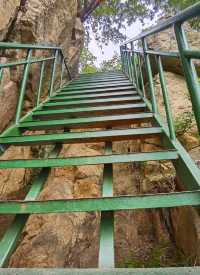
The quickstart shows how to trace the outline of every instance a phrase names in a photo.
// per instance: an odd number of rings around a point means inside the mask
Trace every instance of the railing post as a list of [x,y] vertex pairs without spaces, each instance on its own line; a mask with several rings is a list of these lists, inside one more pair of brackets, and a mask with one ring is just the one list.
[[[114,244],[114,215],[113,211],[109,211],[109,212],[102,211],[101,213],[100,234],[99,256],[99,268],[114,268],[115,266]],[[103,180],[102,191],[102,197],[113,197],[113,165],[111,164],[104,164]],[[105,145],[105,155],[113,154],[112,153],[112,142],[106,142]]]
[[132,74],[131,71],[131,52],[129,51],[127,52],[128,62],[128,77],[131,81]]
[[136,88],[139,92],[139,85],[138,80],[137,69],[135,61],[135,60],[134,45],[132,41],[131,44],[132,58],[133,72],[134,82],[136,83],[134,83],[136,86]]
[[159,56],[157,56],[158,67],[160,82],[163,98],[165,109],[167,120],[170,136],[171,139],[174,140],[176,139],[176,136],[174,126],[173,119],[170,106],[169,100],[167,87],[165,78],[163,69],[161,57]]
[[145,38],[142,38],[142,42],[144,55],[144,59],[146,68],[147,74],[149,85],[151,96],[152,111],[155,113],[159,112],[158,111],[156,99],[155,94],[154,84],[152,71],[150,61],[149,54],[145,52],[148,50],[147,43]]
[[120,54],[121,58],[122,70],[124,73],[124,67],[123,54],[123,46],[120,46]]
[[38,91],[37,95],[36,106],[38,106],[40,102],[40,98],[42,89],[43,77],[44,75],[45,61],[42,61],[40,72],[40,77]]
[[138,62],[140,77],[141,87],[143,96],[145,97],[145,91],[144,82],[142,69],[141,64],[141,58],[139,53],[138,55]]
[[124,74],[126,74],[126,58],[125,45],[123,48],[123,64],[124,70]]
[[198,130],[200,134],[200,86],[198,82],[198,79],[195,67],[190,57],[186,57],[184,53],[184,50],[189,49],[186,36],[183,27],[181,23],[179,23],[174,25],[174,28],[177,42],[180,54],[181,62],[182,62],[183,70],[187,85],[190,95],[193,109],[198,129]]
[[0,84],[1,86],[1,82],[3,77],[3,71],[4,73],[3,68],[0,68]]
[[130,43],[131,47],[131,79],[133,84],[135,84],[134,72],[133,61],[132,62],[133,56],[133,44],[132,46],[133,43],[132,42]]
[[32,49],[28,49],[27,57],[26,59],[27,63],[24,65],[24,69],[22,81],[20,90],[18,102],[17,107],[16,113],[16,117],[15,121],[17,125],[20,119],[23,106],[24,97],[26,89],[26,85],[29,71],[31,58],[32,56]]
[[128,58],[127,49],[127,45],[125,45],[124,48],[125,62],[125,74],[128,75]]
[[55,50],[54,60],[53,63],[51,76],[50,85],[49,92],[49,96],[51,96],[53,92],[54,84],[55,76],[57,61],[58,54],[58,50]]
[[68,74],[69,80],[72,80],[72,76],[68,66],[68,64],[65,59],[64,55],[61,50],[61,53],[63,57],[63,61],[66,68]]
[[62,86],[63,79],[64,71],[64,57],[62,57],[61,67],[61,71],[60,84],[60,89]]
[[0,89],[1,87],[2,81],[4,72],[3,68],[0,68]]

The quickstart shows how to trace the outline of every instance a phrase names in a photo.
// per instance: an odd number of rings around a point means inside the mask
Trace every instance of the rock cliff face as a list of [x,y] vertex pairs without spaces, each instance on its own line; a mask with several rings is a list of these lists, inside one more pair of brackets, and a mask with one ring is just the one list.
[[[200,263],[200,251],[199,218],[193,209],[187,207],[182,210],[177,208],[172,210],[154,210],[120,211],[115,214],[115,237],[116,265],[123,267],[142,267],[182,265],[192,264],[187,260],[192,254],[193,258],[193,263]],[[92,212],[93,213],[72,213],[30,216],[24,230],[17,248],[10,260],[9,267],[96,267],[98,262],[99,234],[99,228],[100,214]],[[55,43],[64,47],[64,52],[75,72],[77,60],[82,43],[83,32],[81,23],[77,15],[78,4],[76,0],[41,0],[13,1],[7,0],[0,7],[1,20],[0,29],[1,40],[6,40],[33,43]],[[170,162],[149,162],[145,164],[122,164],[114,165],[114,195],[121,195],[175,191],[178,187],[175,177],[175,172]],[[69,167],[52,169],[44,188],[39,197],[42,200],[93,197],[101,196],[103,166]],[[0,199],[18,199],[23,198],[34,172],[26,168],[13,170],[0,171]],[[0,93],[0,129],[3,130],[13,118],[17,99],[19,85],[15,72],[5,71]],[[175,118],[180,126],[180,119],[185,112],[189,113],[191,109],[186,86],[183,77],[171,72],[166,72],[166,77]],[[113,143],[113,152],[118,153],[149,151],[156,148],[162,149],[160,140],[152,139],[142,143],[140,141],[118,142]],[[81,155],[100,155],[104,153],[104,144],[90,144],[64,145],[59,157]],[[195,159],[199,159],[199,141],[193,126],[190,131],[182,131],[179,136],[186,147]],[[8,158],[25,158],[36,157],[41,148],[17,148],[10,147],[3,157]],[[155,78],[156,90],[161,114],[164,114],[158,77],[156,74]],[[0,222],[1,226],[0,237],[12,219],[0,216]],[[31,105],[31,97],[27,97],[27,110]],[[34,85],[30,85],[30,95],[34,90]],[[153,47],[157,47],[155,37]],[[188,242],[188,232],[192,233]],[[6,60],[7,56],[1,59]]]
[[[39,215],[32,215],[29,219],[23,234],[22,240],[16,251],[13,255],[10,262],[10,267],[80,267],[84,268],[89,267],[96,267],[98,263],[98,234],[99,214],[92,212],[88,213],[74,213]],[[46,183],[44,189],[39,197],[40,200],[94,197],[101,195],[102,166],[84,166],[82,167],[74,167],[56,168],[52,170]],[[98,155],[104,153],[99,144],[94,150],[92,145],[64,145],[59,157],[83,155],[84,156]]]
[[[167,51],[165,52],[172,51],[176,51],[179,49],[178,48],[173,28],[171,28],[166,30],[159,33],[153,35],[148,38],[148,44],[150,49],[154,49],[160,51]],[[183,75],[183,72],[181,63],[179,58],[171,57],[162,57],[163,64],[165,71],[174,72],[172,73]],[[185,22],[184,27],[184,28],[187,38],[188,44],[191,49],[199,49],[199,47],[200,33],[191,28],[189,24]],[[200,75],[200,65],[199,61],[194,61],[198,75]],[[157,71],[157,65],[156,67],[154,63],[156,59],[152,58],[153,70],[155,74],[159,71]]]
[[[3,3],[0,6],[0,26],[0,40],[3,41],[38,44],[51,44],[63,47],[65,57],[68,61],[72,72],[77,73],[79,56],[83,43],[83,38],[84,34],[83,27],[77,14],[79,14],[78,0],[44,0],[27,0],[23,1],[15,0],[2,0]],[[0,115],[1,119],[0,124],[0,131],[2,131],[9,123],[12,120],[15,113],[21,70],[17,69],[7,70],[6,68],[4,75],[0,93]],[[38,81],[38,67],[30,67],[32,68],[26,94],[25,105],[27,109],[31,108],[34,94]],[[16,59],[16,52],[2,53],[0,62],[5,62],[9,59]]]
[[[53,44],[62,47],[66,58],[73,74],[77,74],[79,55],[83,44],[84,32],[79,16],[79,8],[77,0],[2,0],[0,6],[0,41],[39,44]],[[1,133],[14,119],[20,84],[20,77],[22,72],[22,68],[17,69],[4,70],[3,77],[0,88],[0,129]],[[4,170],[0,171],[1,175],[0,184],[0,195],[1,199],[23,199],[30,183],[35,172],[29,169],[14,169],[12,170]],[[27,86],[24,108],[24,112],[31,109],[33,105],[34,95],[38,85],[38,67],[32,65]],[[15,158],[28,158],[37,157],[44,149],[36,147],[32,148],[25,148],[21,147],[15,148],[11,146],[3,156],[4,159]],[[91,220],[94,214],[78,216],[76,233],[73,236],[72,248],[77,241],[79,228],[86,219],[87,216]],[[0,62],[4,63],[8,61],[16,59],[18,52],[12,51],[1,52],[0,58]],[[70,216],[62,221],[62,215],[57,218],[61,219],[52,231],[59,233],[70,224]],[[12,217],[0,216],[0,222],[1,226],[0,233],[0,238],[12,220]],[[65,266],[61,263],[62,259],[58,262],[58,255],[53,259],[47,261],[43,260],[43,265],[50,266]],[[51,184],[56,183],[58,173],[61,178],[64,172],[56,170],[55,175],[53,170],[50,179]],[[70,194],[69,178],[66,178],[62,185],[67,185],[66,189],[62,196],[66,196]],[[53,224],[54,217],[44,217],[45,228]],[[23,262],[23,258],[15,257],[13,260],[16,266]],[[38,257],[45,258],[45,246],[42,250],[42,243],[40,248],[43,252],[39,253]],[[28,224],[32,236],[35,229],[31,222],[31,228]],[[71,246],[66,242],[72,239],[69,235],[65,242],[66,246]],[[23,249],[19,250],[23,257],[23,251],[27,252],[23,245]],[[60,183],[60,189],[56,189],[58,194],[63,187]],[[35,265],[41,266],[42,264],[36,260]],[[27,261],[26,266],[30,266],[34,264]],[[60,222],[63,222],[63,226],[59,231]],[[58,253],[60,255],[63,247],[60,247]],[[45,193],[48,194],[48,182]],[[32,244],[28,242],[29,250]],[[60,238],[64,237],[64,230]],[[72,171],[68,176],[70,178]],[[20,54],[21,56],[25,53]]]
[[[178,74],[171,72],[165,72],[165,76],[169,94],[171,108],[174,120],[177,137],[182,144],[196,163],[198,163],[200,158],[200,142],[198,133],[194,118],[189,94],[184,77]],[[170,217],[170,225],[172,234],[174,241],[181,251],[183,251],[187,258],[193,260],[191,261],[200,263],[200,235],[199,231],[200,225],[200,219],[198,214],[194,208],[190,207],[173,208],[168,213]],[[158,105],[160,113],[163,119],[166,120],[165,112],[161,94],[162,94],[158,75],[155,75],[155,81],[156,93],[158,100]],[[177,179],[174,186],[175,190],[179,191],[184,189],[183,185]],[[170,166],[166,167],[164,175],[169,174],[171,178],[173,174]],[[188,235],[190,235],[191,239],[188,239]]]
[[[28,0],[24,1],[14,0],[2,0],[0,7],[0,40],[23,43],[42,44],[52,44],[60,46],[63,48],[65,56],[69,62],[72,71],[77,72],[77,65],[80,51],[82,47],[84,34],[83,27],[77,14],[79,14],[78,0]],[[17,104],[22,68],[17,67],[12,69],[5,69],[0,87],[0,133],[11,123],[14,118]],[[17,171],[1,171],[2,175],[0,182],[0,196],[9,197],[23,188],[27,183],[27,174],[32,173],[26,169]],[[33,106],[34,96],[38,86],[39,70],[37,66],[31,66],[26,92],[24,106],[24,111],[30,110]],[[4,156],[4,158],[12,158],[16,156],[25,156],[25,158],[31,158],[37,150],[30,148],[12,148],[12,146]],[[15,51],[1,52],[0,62],[4,63],[17,58],[18,52]],[[15,184],[11,183],[15,177]]]
[[[185,80],[183,76],[183,71],[180,59],[172,57],[162,57],[163,66],[165,71],[165,76],[168,89],[172,113],[178,138],[194,160],[199,164],[200,154],[200,146],[199,137],[194,118],[189,94]],[[172,233],[173,239],[176,245],[185,255],[187,259],[191,259],[195,262],[200,262],[200,244],[199,246],[200,236],[199,232],[200,220],[198,214],[192,207],[184,207],[172,209],[168,212],[170,219],[168,219],[168,227]],[[152,49],[163,51],[177,51],[177,46],[173,29],[169,29],[157,34],[153,35],[148,39],[149,47]],[[166,121],[166,117],[162,97],[162,95],[157,67],[153,58],[152,59],[152,67],[154,75],[154,81],[156,90],[156,94],[158,102],[159,111],[163,119]],[[200,33],[190,28],[189,24],[184,24],[189,46],[193,49],[199,49],[198,42],[200,38],[199,34]],[[175,181],[174,189],[179,191],[183,189],[182,183]],[[199,61],[194,61],[196,69],[198,75],[200,75],[200,70]],[[170,167],[165,169],[165,175],[167,173],[173,175]],[[192,237],[188,241],[188,231]]]

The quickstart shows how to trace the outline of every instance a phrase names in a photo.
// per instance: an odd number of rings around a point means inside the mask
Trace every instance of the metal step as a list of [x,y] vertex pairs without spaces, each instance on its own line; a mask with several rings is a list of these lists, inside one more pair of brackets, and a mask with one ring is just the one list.
[[152,121],[153,117],[153,113],[135,113],[137,114],[109,116],[90,117],[76,118],[70,119],[43,121],[39,121],[21,122],[18,127],[19,129],[24,130],[33,130],[62,129],[89,128],[105,127],[124,126],[133,124],[139,122],[145,122]]
[[111,275],[199,275],[200,273],[200,267],[168,267],[170,268],[164,267],[166,268],[130,268],[98,269],[79,269],[57,268],[59,269],[51,268],[52,269],[46,268],[6,268],[0,269],[0,274],[3,275],[95,275],[106,275],[104,274]]
[[92,115],[98,116],[96,115],[106,115],[127,114],[132,114],[134,111],[135,104],[123,104],[121,105],[100,106],[94,107],[89,107],[75,108],[61,109],[51,110],[41,109],[41,111],[35,111],[32,116],[33,119],[47,120],[50,119],[57,119],[71,117],[78,117],[76,116],[87,117],[88,117]]
[[4,144],[21,145],[25,146],[30,145],[51,144],[58,143],[79,143],[98,142],[113,141],[117,141],[139,139],[144,139],[157,136],[163,133],[162,128],[158,127],[152,127],[150,128],[138,128],[130,129],[116,130],[94,131],[79,132],[71,133],[58,133],[54,134],[32,135],[28,135],[17,137],[4,137],[0,138],[0,144]]
[[94,87],[101,86],[99,87],[103,86],[101,87],[108,86],[121,86],[132,85],[132,84],[129,80],[125,79],[126,80],[114,81],[100,82],[99,84],[98,79],[96,82],[92,82],[76,84],[77,83],[72,82],[66,87],[70,89],[75,87],[77,88]]
[[94,83],[98,83],[96,82],[101,83],[99,82],[103,83],[110,82],[127,81],[127,78],[125,77],[117,77],[119,78],[113,77],[111,77],[109,78],[106,79],[106,78],[101,79],[103,78],[93,79],[88,79],[84,80],[83,78],[83,80],[79,79],[73,81],[74,84],[81,84]]
[[84,99],[97,98],[107,98],[111,97],[115,98],[116,97],[129,96],[133,96],[137,95],[137,92],[133,91],[122,91],[124,92],[120,92],[110,93],[111,92],[105,93],[96,93],[92,94],[76,95],[67,95],[63,96],[57,95],[53,97],[51,97],[49,102],[58,101],[78,100]]
[[106,88],[107,89],[103,88],[96,89],[90,90],[76,90],[71,92],[67,91],[59,90],[60,91],[56,93],[56,96],[61,96],[84,94],[102,93],[109,92],[113,92],[111,93],[122,91],[135,91],[134,85],[133,87],[132,85],[131,89],[126,87],[122,87],[114,88],[116,87]]
[[125,163],[138,162],[151,161],[170,160],[174,160],[178,159],[178,155],[176,151],[162,151],[160,152],[147,152],[143,153],[121,154],[104,155],[94,156],[72,157],[65,158],[45,159],[29,159],[23,160],[25,159],[5,160],[0,160],[0,169],[21,168],[37,168],[54,167],[73,166],[96,165],[100,164]]
[[198,206],[200,202],[199,198],[200,194],[199,190],[194,191],[164,193],[148,194],[130,196],[117,196],[113,197],[93,198],[69,199],[61,199],[46,201],[41,201],[37,200],[33,201],[0,201],[0,214],[42,214],[55,213],[78,212],[101,211],[112,211],[129,210],[159,208],[164,208],[184,206]]
[[120,86],[124,87],[131,88],[134,86],[130,83],[117,83],[119,84],[109,82],[109,84],[105,85],[96,85],[88,86],[90,85],[85,86],[79,85],[81,86],[77,86],[64,88],[62,89],[66,91],[81,90],[94,89],[102,88],[106,88],[104,89],[111,87],[122,87]]
[[[84,100],[86,99],[68,101],[66,102],[48,102],[43,105],[42,108],[55,109],[62,109],[67,107],[71,107],[78,106],[78,107],[86,105],[89,106],[104,106],[116,104],[122,104],[133,103],[138,100],[142,98],[138,96],[123,96],[125,97],[121,97],[113,98],[113,97],[102,99],[92,99]],[[141,104],[136,107],[139,108],[145,108],[147,104],[143,103],[139,103]]]

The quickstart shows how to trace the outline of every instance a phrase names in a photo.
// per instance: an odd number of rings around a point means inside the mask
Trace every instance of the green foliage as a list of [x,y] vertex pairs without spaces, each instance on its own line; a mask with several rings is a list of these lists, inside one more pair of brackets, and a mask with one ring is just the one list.
[[100,71],[104,72],[107,71],[116,71],[121,70],[121,62],[120,57],[116,52],[111,59],[107,60],[105,60],[101,63],[99,69],[95,64],[95,62],[97,58],[86,48],[83,48],[80,59],[80,68],[79,68],[81,73],[94,73]]
[[191,112],[184,112],[184,113],[180,115],[180,116],[176,118],[174,123],[176,132],[177,132],[177,134],[181,135],[188,131],[192,127],[194,120],[194,114]]
[[121,62],[120,57],[116,52],[111,59],[107,60],[106,60],[101,63],[100,70],[101,71],[105,72],[106,71],[116,71],[121,70]]
[[79,68],[82,73],[93,73],[97,72],[97,69],[95,65],[95,62],[97,58],[96,58],[85,46],[82,50],[80,58]]
[[188,7],[193,5],[198,2],[200,1],[198,0],[169,0],[169,5],[173,8],[177,9],[178,10],[182,10]]
[[147,259],[138,258],[134,257],[130,259],[123,261],[123,263],[118,267],[123,268],[155,268],[171,266],[171,267],[182,266],[190,266],[192,263],[191,259],[185,257],[185,255],[180,251],[173,248],[173,252],[172,249],[169,243],[164,242],[164,243],[159,244],[152,249],[151,254]]
[[[169,0],[169,8],[171,8],[174,12],[175,13],[176,13],[181,10],[182,10],[199,2],[199,0]],[[196,18],[192,20],[191,19],[190,23],[193,28],[198,29],[200,28],[200,22],[199,18]],[[167,8],[166,10],[168,10]]]
[[92,65],[88,65],[84,66],[84,68],[80,71],[83,73],[96,73],[98,71],[97,67],[96,67]]
[[92,29],[94,35],[97,42],[105,44],[107,44],[109,40],[118,43],[126,38],[123,32],[127,24],[130,25],[135,22],[139,19],[142,22],[144,22],[144,19],[148,19],[152,20],[156,13],[159,9],[159,4],[163,1],[157,0],[158,4],[154,5],[151,4],[152,0],[137,0],[139,1],[131,0],[106,0],[93,12],[91,16],[89,16],[85,23],[85,27],[87,36],[89,42],[90,36],[90,30]]
[[[176,13],[181,10],[186,8],[198,2],[198,0],[137,0],[106,0],[86,19],[85,26],[87,42],[89,42],[90,38],[91,28],[96,40],[100,44],[106,44],[110,41],[118,43],[126,38],[122,31],[129,25],[129,26],[138,20],[143,23],[145,19],[153,20],[155,16],[159,13],[161,15],[166,15]],[[199,19],[193,22],[193,26],[197,27],[199,23]]]

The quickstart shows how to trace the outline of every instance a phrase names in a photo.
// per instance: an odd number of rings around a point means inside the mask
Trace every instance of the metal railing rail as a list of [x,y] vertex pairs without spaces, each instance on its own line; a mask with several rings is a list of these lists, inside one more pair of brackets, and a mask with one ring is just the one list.
[[[48,95],[51,96],[54,91],[55,93],[55,86],[54,88],[55,80],[55,76],[56,70],[59,70],[60,78],[60,82],[59,87],[63,86],[63,82],[65,71],[66,71],[68,79],[71,80],[72,78],[69,68],[62,52],[62,48],[54,46],[44,45],[38,45],[24,44],[5,42],[0,42],[0,51],[2,51],[2,56],[4,56],[3,52],[9,50],[26,51],[26,57],[27,58],[11,62],[3,63],[0,64],[0,85],[4,74],[4,69],[11,68],[20,66],[24,66],[24,70],[23,70],[20,89],[19,94],[17,107],[16,112],[15,123],[18,124],[22,118],[22,112],[24,104],[24,100],[26,92],[27,81],[28,81],[30,69],[31,64],[40,64],[40,71],[39,75],[38,88],[35,95],[36,99],[36,107],[38,107],[41,102],[41,95],[43,87],[45,74],[47,72],[49,65],[52,67],[50,76],[49,87]],[[34,51],[41,51],[40,56],[34,57]]]
[[[114,243],[114,211],[120,210],[190,206],[199,206],[200,180],[200,171],[178,140],[176,136],[162,61],[162,58],[174,57],[181,60],[190,95],[197,124],[200,130],[200,97],[199,84],[192,58],[200,58],[200,51],[189,49],[182,26],[183,22],[199,14],[200,4],[197,4],[162,24],[127,42],[121,46],[122,69],[125,74],[132,81],[133,85],[129,82],[122,72],[99,73],[91,75],[83,75],[78,79],[71,82],[69,86],[63,85],[65,70],[70,81],[71,75],[61,48],[47,45],[25,45],[14,43],[0,43],[0,50],[7,51],[2,56],[9,56],[10,48],[12,55],[15,49],[17,61],[8,62],[0,65],[0,83],[3,78],[4,70],[20,66],[24,67],[23,73],[19,70],[21,83],[14,125],[6,129],[0,136],[0,149],[2,154],[10,146],[28,146],[54,144],[54,149],[43,158],[29,159],[0,159],[0,169],[15,169],[19,168],[41,169],[31,182],[30,188],[24,200],[0,200],[0,214],[16,214],[14,220],[5,233],[0,242],[0,267],[6,267],[20,237],[29,215],[38,213],[42,214],[84,211],[97,211],[102,213],[99,228],[99,267],[106,268],[113,268],[115,264]],[[127,195],[113,196],[113,164],[121,163],[144,162],[150,161],[171,161],[176,171],[179,180],[187,191],[151,194],[145,194],[134,196]],[[102,180],[102,197],[70,199],[38,200],[37,198],[44,186],[52,167],[92,165],[103,165],[104,169]],[[148,138],[158,137],[162,138],[164,150],[158,151],[115,154],[112,149],[112,142]],[[179,52],[164,52],[149,49],[146,38],[153,33],[156,33],[174,25]],[[105,151],[103,155],[69,156],[59,157],[63,144],[89,143],[87,142],[105,142]],[[30,70],[32,64],[39,64],[38,86],[36,90],[36,100],[34,108],[22,117]],[[154,77],[152,70],[152,59],[155,62],[159,76],[168,127],[161,121],[158,110],[158,104],[155,92]],[[45,73],[49,72],[50,67],[50,76],[47,81],[48,87],[48,97],[45,101],[41,102]],[[26,58],[19,59],[18,51],[22,50],[22,57],[26,52]],[[141,42],[142,50],[134,47],[137,41]],[[38,130],[51,130],[44,134],[37,133]],[[182,270],[177,268],[173,274],[181,274]],[[142,127],[143,123],[151,124],[151,127]],[[160,274],[166,274],[166,270],[160,269]],[[91,131],[84,131],[86,127],[94,129]],[[83,274],[93,274],[86,269]],[[135,272],[140,274],[144,273],[143,269]],[[73,273],[70,269],[70,274],[78,274],[76,269]],[[147,94],[146,83],[149,87],[149,94]],[[187,272],[196,272],[194,268]],[[138,123],[140,127],[131,126]],[[80,131],[73,131],[73,129],[83,129]],[[34,134],[26,133],[32,130]],[[41,50],[40,56],[36,53]],[[60,88],[56,88],[57,83]],[[122,125],[122,129],[117,128]],[[128,126],[127,130],[124,126]]]
[[[161,23],[137,36],[136,37],[125,42],[120,47],[123,71],[136,85],[138,91],[145,97],[144,79],[146,78],[149,85],[150,101],[151,108],[154,113],[158,113],[157,102],[155,94],[155,89],[152,68],[152,60],[156,65],[159,75],[167,120],[171,138],[174,139],[175,135],[174,125],[171,112],[165,78],[164,74],[162,58],[172,57],[179,58],[180,60],[192,103],[193,110],[199,132],[200,134],[200,87],[196,70],[192,59],[200,59],[200,50],[194,50],[190,49],[185,32],[184,33],[183,23],[200,15],[200,2],[194,5],[181,12],[175,16],[166,20],[165,22]],[[149,36],[159,33],[173,26],[178,49],[178,52],[167,52],[149,49],[147,40]],[[135,43],[142,45],[139,49],[135,49]]]
[[126,45],[128,43],[136,41],[144,38],[151,35],[165,30],[169,28],[174,26],[176,24],[181,24],[195,17],[198,17],[200,14],[200,3],[197,3],[177,14],[177,15],[165,20],[164,22],[160,23],[148,30],[143,32],[139,35],[123,43],[122,45]]

